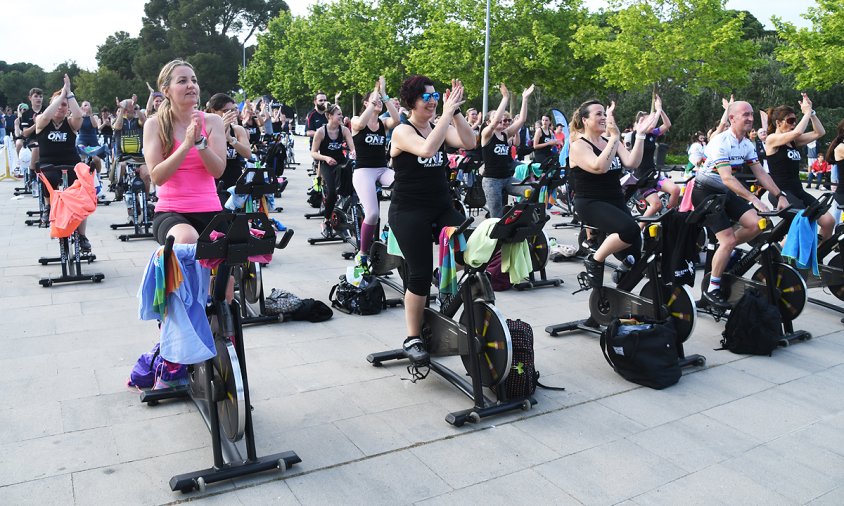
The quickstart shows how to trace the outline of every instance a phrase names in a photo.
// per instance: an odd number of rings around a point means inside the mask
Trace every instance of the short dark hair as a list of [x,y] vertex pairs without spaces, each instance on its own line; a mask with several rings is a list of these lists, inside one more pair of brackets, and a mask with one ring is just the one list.
[[44,94],[42,89],[35,87],[37,88],[34,88],[30,89],[28,96],[29,97],[36,94],[44,96],[42,95]]
[[434,82],[428,77],[423,75],[415,74],[405,79],[400,88],[399,93],[402,103],[408,110],[412,110],[416,101],[425,91],[425,86],[434,86]]
[[232,103],[236,103],[234,99],[226,94],[222,93],[219,93],[212,95],[206,104],[206,112],[219,111],[223,109],[227,104]]

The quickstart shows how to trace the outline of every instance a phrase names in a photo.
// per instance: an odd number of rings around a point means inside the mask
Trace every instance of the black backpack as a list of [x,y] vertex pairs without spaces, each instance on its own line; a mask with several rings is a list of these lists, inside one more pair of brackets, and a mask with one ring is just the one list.
[[540,373],[535,369],[534,350],[534,334],[531,326],[519,319],[515,320],[507,319],[507,323],[511,338],[513,353],[511,369],[504,383],[504,390],[508,399],[527,398],[532,396],[538,386],[544,388],[554,390],[566,390],[561,387],[551,387],[544,385],[539,382]]
[[676,341],[677,335],[671,319],[662,322],[633,317],[629,319],[616,319],[602,332],[600,342],[605,358],[617,373],[629,381],[656,389],[662,389],[677,383],[682,375]]
[[386,296],[382,285],[376,277],[369,275],[364,275],[362,284],[363,288],[354,285],[348,282],[345,275],[341,275],[339,284],[333,286],[329,295],[332,306],[342,312],[349,314],[370,315],[379,313],[386,308]]
[[782,323],[781,315],[777,307],[769,302],[756,288],[749,288],[731,311],[722,336],[721,347],[737,354],[770,355],[783,338]]

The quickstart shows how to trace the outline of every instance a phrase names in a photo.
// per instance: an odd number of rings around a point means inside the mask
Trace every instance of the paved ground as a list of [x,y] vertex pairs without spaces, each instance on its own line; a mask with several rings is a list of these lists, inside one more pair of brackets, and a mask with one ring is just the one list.
[[[98,260],[84,270],[105,273],[105,282],[40,288],[36,280],[59,267],[38,265],[36,258],[59,249],[44,230],[24,226],[24,211],[35,207],[33,198],[11,199],[13,183],[0,182],[0,305],[4,312],[0,372],[0,504],[161,504],[196,499],[219,504],[452,504],[463,502],[490,504],[843,504],[844,492],[844,333],[837,313],[811,305],[795,323],[815,336],[811,341],[775,351],[773,357],[740,357],[717,349],[722,325],[702,316],[686,351],[707,355],[706,368],[686,371],[679,384],[659,392],[623,381],[604,362],[596,338],[574,334],[554,339],[543,332],[545,325],[585,315],[587,294],[573,294],[578,263],[549,264],[549,274],[566,280],[563,287],[500,294],[498,305],[505,315],[532,323],[536,332],[537,366],[547,384],[566,386],[566,392],[538,391],[536,407],[457,429],[444,422],[445,413],[470,406],[467,399],[437,377],[412,385],[403,366],[371,367],[364,358],[370,352],[396,347],[403,338],[403,313],[395,308],[370,317],[338,315],[324,324],[288,322],[245,330],[259,454],[294,449],[304,461],[283,475],[271,473],[216,485],[203,494],[171,493],[167,484],[170,476],[210,465],[210,437],[195,409],[186,402],[147,408],[125,384],[132,365],[158,339],[155,323],[137,321],[136,291],[141,273],[154,247],[151,241],[120,242],[108,225],[126,217],[121,206],[100,207],[91,219],[90,234]],[[339,245],[308,245],[305,239],[318,233],[318,222],[304,220],[306,179],[304,166],[291,173],[280,219],[297,231],[292,243],[265,272],[265,285],[324,300],[346,265]],[[559,242],[574,243],[573,232],[553,231]],[[301,137],[296,148],[301,161],[307,158]]]

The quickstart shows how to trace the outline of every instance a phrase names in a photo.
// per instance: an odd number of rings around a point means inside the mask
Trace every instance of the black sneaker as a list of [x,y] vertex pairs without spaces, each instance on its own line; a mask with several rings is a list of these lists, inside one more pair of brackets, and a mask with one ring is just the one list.
[[90,242],[86,236],[80,234],[79,236],[79,240],[80,250],[83,252],[90,252],[92,247]]
[[703,297],[709,304],[711,306],[717,309],[724,310],[731,309],[731,304],[727,301],[722,292],[720,288],[713,290],[704,292]]
[[589,255],[584,262],[587,278],[592,288],[601,288],[603,283],[604,263],[603,262],[599,262],[595,260],[593,255]]
[[424,348],[423,341],[419,338],[409,338],[404,342],[403,347],[406,356],[414,365],[426,365],[429,361],[429,353]]

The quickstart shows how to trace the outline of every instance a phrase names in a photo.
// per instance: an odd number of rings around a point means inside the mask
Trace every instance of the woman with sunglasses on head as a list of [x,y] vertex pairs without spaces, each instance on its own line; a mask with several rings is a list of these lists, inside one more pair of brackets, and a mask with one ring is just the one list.
[[[375,235],[380,214],[377,190],[377,184],[384,186],[392,186],[395,172],[388,165],[386,149],[386,130],[395,128],[400,122],[398,110],[386,93],[384,76],[381,76],[375,85],[374,90],[364,97],[363,103],[364,109],[360,116],[356,116],[351,119],[351,127],[357,158],[356,168],[353,174],[353,185],[363,208],[364,218],[360,232],[360,249],[356,258],[356,264],[366,267],[369,251]],[[389,113],[389,117],[381,119],[380,115],[385,105]]]
[[[815,114],[811,101],[804,92],[799,106],[803,115],[798,123],[794,109],[785,104],[768,110],[768,127],[765,148],[770,176],[794,208],[803,209],[816,202],[815,198],[804,190],[800,177],[801,154],[799,148],[825,135],[825,130],[819,118]],[[826,214],[817,219],[822,238],[831,237],[835,223],[832,215]],[[805,132],[810,122],[812,126],[812,132]],[[769,200],[773,199],[769,192]]]
[[227,188],[235,185],[243,172],[245,161],[252,155],[247,132],[242,126],[237,125],[238,111],[234,99],[224,93],[217,93],[210,98],[206,105],[206,112],[220,116],[223,120],[223,130],[226,140],[226,165],[222,176],[215,179],[216,184],[223,183],[223,193],[219,194],[223,206],[228,198]]
[[570,163],[576,189],[575,208],[584,223],[596,228],[605,234],[606,238],[594,253],[587,258],[584,263],[588,280],[592,287],[601,287],[603,283],[604,261],[610,255],[614,254],[623,259],[629,264],[638,260],[641,252],[641,231],[626,205],[619,178],[621,174],[622,166],[637,167],[641,161],[646,133],[652,131],[658,118],[654,113],[641,118],[635,125],[636,139],[632,150],[628,150],[620,140],[620,133],[613,115],[615,107],[614,101],[606,110],[598,100],[591,100],[582,104],[573,115],[571,125],[575,135],[570,147]]
[[430,289],[433,265],[432,224],[439,230],[447,226],[459,226],[465,218],[452,207],[447,177],[446,146],[467,149],[475,148],[475,138],[472,128],[461,113],[460,105],[464,103],[464,89],[460,80],[452,80],[451,89],[445,93],[442,114],[435,125],[432,121],[436,114],[440,96],[430,78],[420,75],[413,75],[404,81],[400,90],[401,103],[410,111],[407,121],[394,128],[390,150],[395,178],[388,218],[391,230],[405,258],[408,269],[404,301],[407,336],[403,346],[410,360],[416,363],[427,363],[428,356],[420,336],[424,309]]
[[337,188],[341,167],[347,160],[344,150],[348,151],[350,158],[354,159],[356,154],[354,141],[350,130],[342,124],[343,120],[343,115],[339,105],[332,104],[327,107],[326,112],[328,123],[315,132],[311,149],[311,157],[319,163],[319,175],[322,181],[324,200],[324,220],[321,226],[322,235],[327,238],[333,236],[333,231],[330,225],[330,218],[337,200]]
[[511,152],[509,139],[521,128],[527,115],[528,100],[534,89],[533,84],[523,91],[521,107],[518,119],[514,122],[510,121],[505,123],[507,115],[506,111],[509,101],[509,92],[503,82],[500,86],[502,99],[497,109],[490,113],[488,122],[481,132],[481,148],[484,164],[484,177],[482,183],[490,218],[500,218],[503,213],[504,200],[507,195],[524,196],[524,191],[513,186],[515,182],[513,178],[515,165]]

